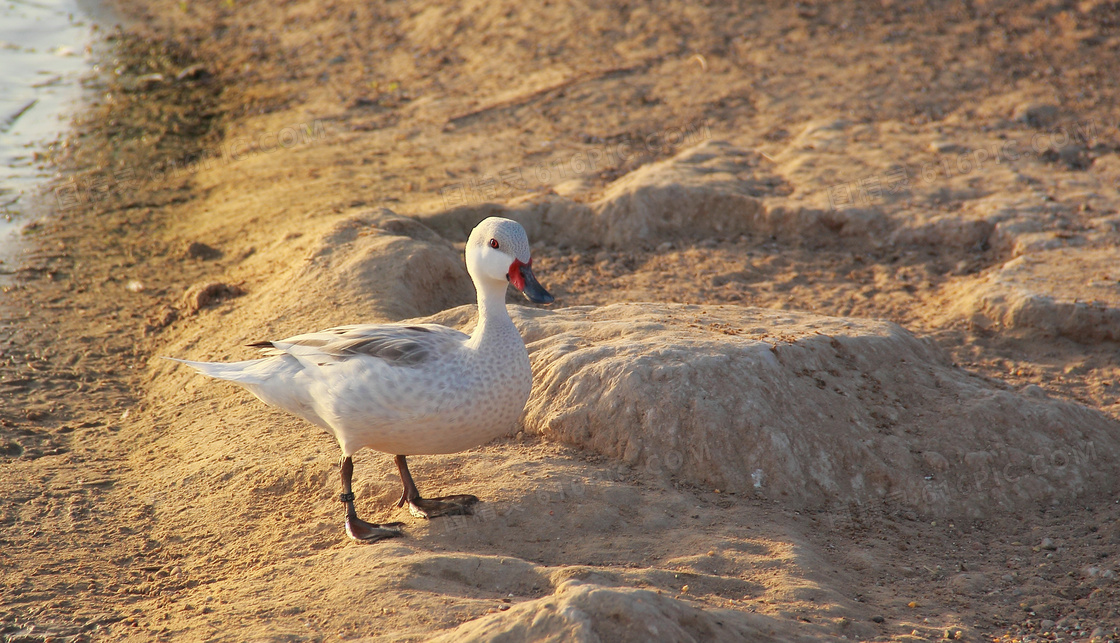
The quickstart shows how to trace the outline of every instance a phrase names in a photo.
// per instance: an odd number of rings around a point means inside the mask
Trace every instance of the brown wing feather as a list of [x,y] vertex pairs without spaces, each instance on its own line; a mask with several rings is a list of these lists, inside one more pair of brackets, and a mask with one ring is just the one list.
[[308,352],[299,348],[310,349],[332,362],[359,355],[363,355],[380,359],[397,366],[415,366],[433,358],[440,350],[467,338],[465,334],[446,327],[432,326],[401,326],[389,324],[341,327],[275,341],[257,342],[249,345],[261,349],[267,356],[293,352],[306,356]]

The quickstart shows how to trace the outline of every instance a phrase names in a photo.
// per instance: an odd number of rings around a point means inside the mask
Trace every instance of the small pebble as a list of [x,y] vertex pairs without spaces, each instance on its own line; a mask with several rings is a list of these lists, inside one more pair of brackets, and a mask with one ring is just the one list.
[[929,146],[929,151],[939,154],[959,154],[967,151],[964,147],[956,143],[945,141],[932,141]]
[[205,260],[217,259],[221,257],[223,253],[219,250],[202,242],[195,241],[188,244],[185,253],[187,257]]
[[166,78],[161,73],[150,73],[142,75],[136,77],[133,82],[135,88],[142,90],[148,89],[152,87],[160,85],[165,82]]
[[210,73],[203,64],[194,64],[183,69],[176,74],[176,80],[181,81],[190,79],[203,78],[210,75]]
[[1015,107],[1011,118],[1025,123],[1032,127],[1041,128],[1047,127],[1053,124],[1057,119],[1060,113],[1059,107],[1054,104],[1039,102],[1026,102]]

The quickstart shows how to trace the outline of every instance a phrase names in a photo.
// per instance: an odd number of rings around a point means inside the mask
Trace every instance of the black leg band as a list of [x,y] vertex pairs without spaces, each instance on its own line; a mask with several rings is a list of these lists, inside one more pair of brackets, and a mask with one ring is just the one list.
[[352,502],[355,498],[355,494],[352,492],[349,492],[340,494],[340,501],[344,503],[348,502]]

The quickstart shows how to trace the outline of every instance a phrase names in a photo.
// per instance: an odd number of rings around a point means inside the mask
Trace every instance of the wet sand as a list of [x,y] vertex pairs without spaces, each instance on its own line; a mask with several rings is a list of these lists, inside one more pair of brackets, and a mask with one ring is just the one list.
[[38,201],[34,197],[51,175],[42,162],[42,149],[60,138],[66,130],[70,115],[80,107],[82,76],[90,72],[93,56],[89,49],[96,31],[89,12],[106,19],[94,7],[63,0],[58,2],[38,3],[13,2],[0,9],[3,25],[0,29],[0,79],[6,88],[0,103],[0,162],[4,174],[0,189],[0,283],[7,283],[7,276],[14,271],[20,249],[19,232],[54,204],[50,196]]

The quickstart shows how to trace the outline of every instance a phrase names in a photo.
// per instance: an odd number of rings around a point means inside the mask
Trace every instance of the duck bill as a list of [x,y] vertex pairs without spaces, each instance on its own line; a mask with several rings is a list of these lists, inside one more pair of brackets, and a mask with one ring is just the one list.
[[548,304],[554,302],[554,297],[543,288],[536,278],[531,268],[531,259],[528,264],[515,260],[507,274],[507,278],[511,284],[525,295],[527,299],[536,303]]

